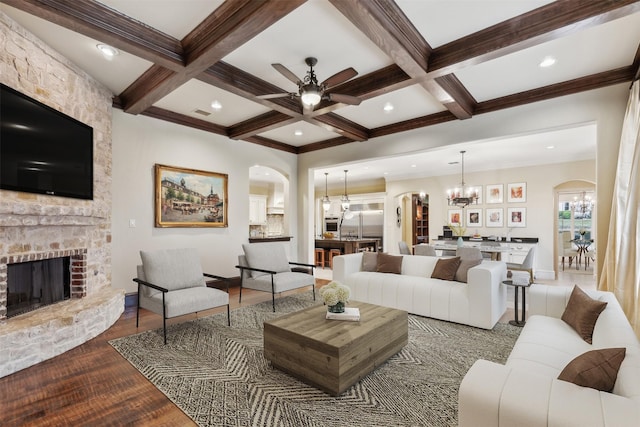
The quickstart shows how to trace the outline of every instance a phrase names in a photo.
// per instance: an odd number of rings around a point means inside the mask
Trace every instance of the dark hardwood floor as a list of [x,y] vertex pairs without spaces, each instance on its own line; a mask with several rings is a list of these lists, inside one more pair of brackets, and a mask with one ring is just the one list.
[[[126,310],[113,326],[97,337],[65,353],[26,369],[0,379],[0,426],[192,426],[196,424],[112,348],[107,342],[112,339],[162,327],[162,317],[141,309],[140,328],[135,327],[136,307]],[[231,309],[271,300],[271,294],[244,289],[242,305],[238,304],[238,287],[230,289]],[[196,318],[196,314],[168,320],[169,324]],[[224,311],[225,307],[204,312],[198,313],[197,318]],[[317,279],[318,287],[325,284],[326,280]]]

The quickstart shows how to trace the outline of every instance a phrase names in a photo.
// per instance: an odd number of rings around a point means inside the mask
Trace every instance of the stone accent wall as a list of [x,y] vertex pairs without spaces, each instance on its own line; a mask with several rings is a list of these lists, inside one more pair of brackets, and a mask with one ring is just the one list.
[[[84,200],[0,190],[0,259],[25,258],[56,252],[86,250],[84,280],[80,293],[88,298],[108,292],[115,292],[111,288],[111,149],[112,95],[109,90],[0,11],[0,82],[78,120],[93,127],[94,149],[94,200]],[[62,334],[55,339],[63,342],[67,336],[72,347],[102,331],[111,325],[96,327],[89,314],[79,314],[74,317],[78,323],[72,335]],[[36,316],[29,313],[6,320],[2,320],[6,315],[6,270],[0,270],[0,323],[0,340],[9,327],[25,317]],[[22,336],[28,340],[32,336],[41,339],[32,331],[40,329],[32,321]],[[23,363],[17,365],[0,358],[0,373],[7,373],[4,363],[26,367]],[[57,341],[54,348],[63,351],[72,348]],[[76,298],[63,303],[84,307]],[[123,291],[118,291],[122,303],[120,314],[124,308]],[[59,353],[46,350],[45,359]],[[36,363],[43,359],[38,355],[31,358]],[[86,308],[92,312],[101,308]]]

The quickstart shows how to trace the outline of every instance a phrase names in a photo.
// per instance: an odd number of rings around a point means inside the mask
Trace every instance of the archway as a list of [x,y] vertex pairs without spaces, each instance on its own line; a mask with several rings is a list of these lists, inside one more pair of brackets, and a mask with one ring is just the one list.
[[[595,197],[596,186],[594,182],[583,180],[572,180],[560,184],[554,187],[554,228],[553,232],[554,240],[554,275],[557,280],[560,269],[560,248],[562,232],[569,232],[572,239],[590,241],[595,242],[597,231],[596,210],[594,206],[596,202]],[[595,256],[595,248],[589,245],[589,254],[581,254],[586,267],[587,263],[593,266],[593,274],[597,274],[597,264],[589,261]],[[590,206],[584,202],[592,202]]]
[[250,190],[249,233],[250,237],[277,237],[290,235],[289,228],[289,180],[284,174],[268,166],[254,165],[249,169],[249,178]]

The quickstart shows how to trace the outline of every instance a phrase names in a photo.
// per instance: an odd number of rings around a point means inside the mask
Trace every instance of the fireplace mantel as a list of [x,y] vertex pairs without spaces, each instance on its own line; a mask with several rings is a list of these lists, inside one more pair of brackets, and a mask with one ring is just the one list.
[[109,216],[108,209],[99,206],[94,202],[74,201],[72,205],[68,204],[62,204],[58,205],[41,203],[30,203],[0,202],[0,227],[13,227],[47,225],[69,225],[88,226],[99,225],[108,220]]

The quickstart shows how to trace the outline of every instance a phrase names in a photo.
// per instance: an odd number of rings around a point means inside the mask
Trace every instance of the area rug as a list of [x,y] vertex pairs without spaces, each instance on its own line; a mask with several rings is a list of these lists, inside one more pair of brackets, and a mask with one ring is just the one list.
[[112,340],[110,344],[161,391],[200,426],[281,426],[285,427],[358,426],[457,426],[457,396],[460,383],[466,372],[478,358],[504,363],[521,329],[505,324],[497,324],[493,330],[485,330],[417,316],[409,315],[409,344],[396,355],[338,397],[333,397],[274,368],[263,357],[262,326],[264,321],[314,304],[310,297],[302,294],[276,299],[276,313],[272,312],[271,301],[231,311],[231,327],[227,326],[225,313],[172,325],[167,330],[168,344],[163,346],[161,329]]

